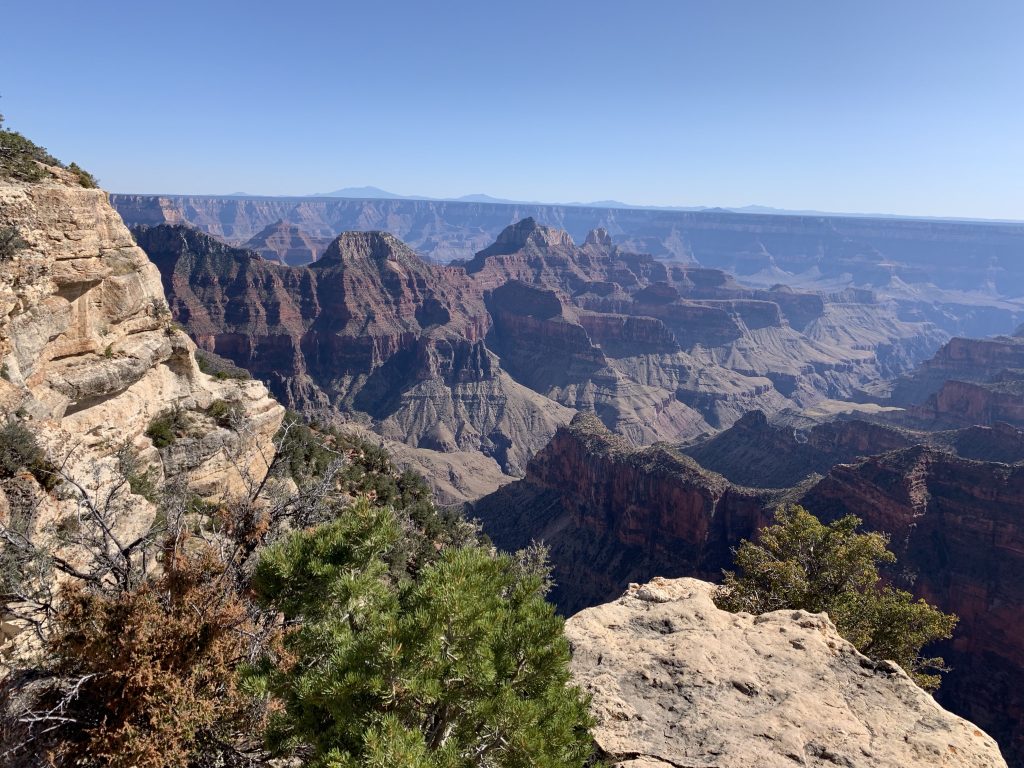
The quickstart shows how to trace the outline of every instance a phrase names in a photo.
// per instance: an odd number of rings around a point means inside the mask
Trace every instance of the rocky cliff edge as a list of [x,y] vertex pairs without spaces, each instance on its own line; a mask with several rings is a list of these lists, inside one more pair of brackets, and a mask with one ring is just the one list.
[[[183,477],[200,494],[213,497],[239,491],[247,477],[263,477],[272,449],[271,440],[283,419],[283,410],[259,382],[215,379],[201,372],[195,358],[195,344],[171,322],[158,271],[134,241],[102,190],[77,187],[58,169],[51,169],[54,178],[34,184],[0,180],[0,228],[15,228],[18,244],[0,258],[0,415],[16,415],[31,427],[66,470],[96,474],[94,464],[104,462],[121,446],[130,445],[145,464],[166,478]],[[173,412],[182,431],[171,445],[155,446],[146,433],[154,419]],[[232,422],[230,430],[224,423],[229,412]]]
[[591,696],[597,746],[616,768],[763,767],[817,766],[823,768],[991,767],[1006,766],[993,739],[972,724],[944,710],[893,662],[872,662],[841,637],[826,615],[795,611],[778,611],[757,616],[720,611],[713,602],[714,585],[685,577],[677,580],[655,579],[645,586],[634,585],[617,601],[582,611],[567,621],[566,632],[573,649],[572,671],[576,682]]

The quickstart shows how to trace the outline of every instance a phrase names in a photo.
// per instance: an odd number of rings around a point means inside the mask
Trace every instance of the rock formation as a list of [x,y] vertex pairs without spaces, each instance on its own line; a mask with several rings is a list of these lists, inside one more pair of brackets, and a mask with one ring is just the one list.
[[[798,501],[827,520],[852,512],[869,528],[889,534],[899,565],[889,578],[961,619],[952,643],[935,650],[952,665],[938,696],[947,707],[979,724],[998,739],[1013,766],[1024,760],[1024,625],[1024,536],[1024,432],[1005,424],[926,434],[851,418],[798,430],[770,422],[757,412],[742,419],[728,431],[684,450],[736,481],[778,490],[743,488],[665,446],[637,450],[611,434],[593,417],[577,415],[528,466],[526,477],[475,503],[473,510],[497,545],[514,549],[537,539],[549,544],[555,576],[554,600],[566,614],[613,598],[628,582],[685,575],[716,579],[731,565],[731,548],[752,537],[780,501]],[[809,479],[805,464],[825,477]]]
[[966,460],[928,447],[918,446],[839,466],[802,495],[803,504],[825,519],[852,513],[863,519],[868,528],[889,533],[900,571],[892,577],[939,607],[960,616],[960,625],[948,647],[939,649],[953,670],[946,675],[938,698],[949,707],[978,723],[998,739],[1012,765],[1024,761],[1024,522],[1024,465]]
[[[135,243],[103,192],[67,183],[58,175],[53,180],[36,183],[0,182],[0,225],[15,227],[25,245],[0,265],[0,412],[19,415],[40,432],[53,451],[70,457],[72,467],[83,466],[110,454],[125,441],[165,475],[185,475],[201,493],[217,494],[237,491],[244,475],[261,476],[272,453],[270,442],[284,413],[258,381],[217,380],[201,373],[194,357],[195,344],[172,323],[157,269]],[[154,417],[178,410],[192,426],[174,445],[158,451],[144,434]],[[237,431],[222,428],[206,413],[217,400],[232,404],[239,419]]]
[[308,264],[318,259],[324,252],[333,238],[311,236],[295,225],[280,220],[269,225],[245,242],[243,247],[255,251],[268,260],[277,262],[284,265],[297,266]]
[[640,587],[634,583],[619,600],[580,612],[565,623],[573,652],[572,671],[576,683],[592,696],[595,741],[602,755],[618,768],[731,767],[846,766],[850,768],[954,767],[975,768],[1006,766],[994,740],[971,723],[944,710],[893,662],[872,662],[841,637],[826,615],[784,610],[755,616],[722,612],[712,602],[713,585],[685,577],[677,580],[657,579]]
[[[527,389],[504,372],[483,341],[490,323],[481,295],[461,269],[428,265],[392,236],[379,233],[348,233],[336,239],[318,261],[307,267],[286,267],[268,262],[252,252],[231,248],[191,229],[176,227],[136,229],[136,237],[160,269],[175,317],[186,326],[200,346],[227,358],[264,380],[282,402],[315,418],[332,421],[343,415],[373,427],[383,438],[404,443],[420,452],[413,464],[438,462],[421,451],[453,453],[472,451],[492,459],[483,490],[495,489],[504,476],[521,473],[528,459],[572,413],[564,407]],[[473,473],[479,472],[481,462],[473,460]]]
[[781,288],[746,289],[720,271],[660,262],[648,255],[624,252],[602,231],[593,231],[579,247],[565,232],[525,219],[503,231],[497,241],[465,264],[444,267],[426,263],[393,236],[354,231],[337,237],[320,259],[307,267],[284,267],[182,227],[137,227],[138,240],[161,270],[173,313],[202,347],[223,356],[267,382],[281,401],[318,419],[353,419],[420,452],[481,453],[500,469],[491,486],[523,473],[527,461],[575,411],[590,411],[635,445],[685,440],[725,427],[752,407],[772,413],[850,394],[878,377],[894,375],[938,345],[944,336],[929,324],[900,322],[890,308],[866,296],[861,305]]
[[774,493],[739,488],[665,445],[636,449],[621,437],[613,435],[593,415],[578,414],[569,426],[560,428],[549,445],[529,463],[525,479],[508,485],[473,505],[472,514],[482,521],[485,531],[500,548],[514,551],[540,539],[549,546],[555,584],[552,597],[566,615],[618,595],[630,581],[642,581],[656,576],[699,575],[714,578],[731,563],[730,548],[769,520]]

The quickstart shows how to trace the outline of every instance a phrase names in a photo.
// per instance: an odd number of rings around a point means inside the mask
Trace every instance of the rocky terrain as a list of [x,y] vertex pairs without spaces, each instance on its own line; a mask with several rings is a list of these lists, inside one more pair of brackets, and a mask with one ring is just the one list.
[[[592,231],[578,246],[568,234],[527,219],[509,227],[470,261],[442,267],[425,262],[392,235],[356,231],[339,236],[315,263],[295,268],[269,262],[251,250],[235,249],[187,227],[136,227],[138,241],[161,270],[173,314],[200,345],[263,378],[283,403],[321,420],[354,420],[415,451],[412,463],[423,468],[440,460],[429,452],[447,454],[449,490],[464,498],[524,472],[527,461],[575,411],[590,411],[634,445],[686,440],[722,429],[754,407],[769,413],[808,407],[826,398],[847,397],[873,381],[896,375],[933,351],[945,338],[931,323],[900,321],[893,307],[867,294],[830,297],[778,287],[746,289],[722,271],[663,262],[616,247],[605,230]],[[481,485],[479,460],[471,469],[451,456],[475,452],[489,459],[489,482]]]
[[255,251],[268,260],[291,266],[307,264],[318,259],[324,252],[333,238],[310,236],[295,225],[279,221],[267,226],[243,244],[244,248]]
[[854,418],[797,428],[751,413],[719,435],[683,449],[690,457],[664,446],[634,450],[591,417],[578,416],[529,464],[526,477],[477,502],[473,508],[498,546],[521,546],[535,538],[549,544],[556,577],[555,600],[567,614],[613,598],[630,582],[661,576],[697,576],[714,580],[730,565],[730,550],[771,518],[772,509],[782,501],[796,501],[828,520],[851,512],[864,520],[867,528],[889,533],[900,566],[889,578],[962,619],[953,641],[940,651],[952,666],[938,695],[945,705],[995,735],[1013,766],[1024,760],[1024,642],[1024,587],[1020,520],[1024,519],[1024,432],[1004,423],[929,434]]
[[[449,454],[451,488],[471,490],[485,467],[483,490],[493,489],[504,476],[520,473],[528,459],[572,413],[520,384],[505,372],[483,341],[491,322],[479,292],[461,269],[428,265],[392,236],[380,233],[347,233],[334,241],[322,258],[309,267],[287,267],[269,263],[253,252],[233,249],[188,228],[159,227],[136,231],[136,236],[161,271],[174,314],[200,346],[231,360],[266,381],[283,404],[323,421],[334,421],[340,414],[375,429],[383,438],[404,442],[420,454],[407,454],[414,464],[438,462],[425,451]],[[467,451],[487,459],[450,463]]]
[[1024,431],[1006,422],[981,419],[970,427],[932,432],[904,427],[888,421],[907,421],[904,412],[883,412],[867,420],[850,415],[821,422],[801,419],[795,424],[787,422],[785,416],[773,423],[761,411],[751,411],[726,430],[712,437],[681,448],[682,452],[696,460],[701,466],[719,473],[737,484],[767,488],[785,488],[798,485],[813,474],[826,474],[837,464],[848,463],[860,458],[922,444],[967,459],[1008,463],[1024,462]]
[[499,548],[514,550],[528,545],[531,540],[542,540],[549,547],[555,583],[552,597],[566,615],[615,597],[631,581],[645,581],[657,576],[698,575],[715,579],[731,562],[731,548],[771,519],[771,509],[780,494],[738,487],[664,444],[636,450],[590,414],[578,414],[529,464],[524,478],[475,503],[472,510]]
[[[161,483],[180,485],[212,503],[244,494],[265,478],[274,455],[273,440],[285,413],[259,381],[209,377],[199,369],[194,342],[173,323],[161,286],[159,272],[137,245],[101,190],[82,187],[73,175],[55,167],[46,169],[46,179],[29,183],[0,179],[0,230],[17,235],[0,258],[0,415],[5,455],[38,451],[29,471],[11,472],[9,465],[0,476],[0,517],[6,534],[20,537],[87,572],[94,553],[70,543],[64,534],[77,528],[86,504],[101,514],[109,540],[132,549],[158,521],[158,508],[145,488]],[[5,614],[1,630],[4,664],[21,652],[31,652],[33,635]]]
[[980,336],[1009,332],[1024,319],[1024,271],[1019,258],[1024,242],[1024,228],[1021,224],[856,217],[748,214],[711,210],[698,212],[570,206],[411,200],[113,195],[114,204],[129,225],[187,224],[239,247],[267,228],[284,221],[314,240],[329,241],[345,230],[382,230],[394,234],[431,261],[468,260],[492,243],[506,227],[528,216],[543,225],[565,230],[578,243],[592,230],[603,227],[623,249],[723,270],[768,287],[780,283],[828,292],[865,287],[898,302],[904,319],[927,320],[955,335]]
[[[67,474],[97,489],[107,482],[124,447],[164,480],[181,479],[207,499],[230,495],[265,473],[283,411],[261,382],[232,378],[217,355],[265,380],[284,403],[317,418],[372,431],[404,462],[425,471],[448,501],[488,495],[473,508],[498,546],[515,549],[541,537],[551,546],[558,604],[567,612],[613,598],[628,582],[690,573],[714,579],[731,559],[730,548],[768,521],[777,502],[796,497],[828,516],[851,510],[890,533],[917,592],[962,616],[962,629],[945,654],[954,664],[942,700],[997,733],[1013,757],[1021,755],[1022,659],[1018,468],[993,461],[1018,461],[1024,437],[1011,425],[976,426],[944,433],[922,448],[915,430],[856,419],[796,429],[770,419],[850,395],[866,383],[898,374],[938,346],[944,336],[929,322],[901,319],[898,308],[865,293],[826,295],[777,287],[747,288],[717,269],[665,262],[624,249],[598,229],[577,244],[567,233],[523,220],[469,260],[456,266],[431,265],[394,237],[380,232],[352,232],[334,238],[312,265],[290,266],[316,243],[276,221],[249,249],[231,247],[184,226],[139,227],[132,238],[101,191],[77,187],[58,169],[39,183],[0,182],[0,226],[15,226],[21,243],[0,265],[0,409],[33,429]],[[928,755],[1000,765],[988,738],[933,706],[896,669],[867,667],[837,643],[829,675],[860,674],[860,700],[839,692],[833,706],[851,726],[843,738],[814,724],[753,735],[734,725],[755,719],[742,710],[714,722],[675,717],[685,696],[647,705],[670,667],[705,675],[703,690],[755,708],[767,684],[744,690],[730,678],[738,663],[692,666],[632,661],[646,687],[610,685],[611,659],[591,660],[583,638],[613,631],[609,625],[576,634],[587,612],[570,624],[579,679],[597,691],[598,743],[610,757],[632,767],[687,764],[693,750],[742,757],[761,738],[811,764],[836,757],[927,763]],[[40,535],[71,510],[25,475],[0,481],[0,514],[8,517],[29,499]],[[745,622],[744,637],[781,636],[769,619],[730,617],[691,605],[691,616],[728,648],[724,632]],[[805,670],[805,645],[766,651],[741,668],[774,679],[773,662]],[[663,584],[624,599],[660,607],[707,598],[706,587],[662,601]],[[821,617],[804,617],[788,633],[827,645],[834,632]],[[694,731],[681,740],[642,736],[643,748],[630,746],[629,733],[672,733],[681,720]],[[156,511],[141,495],[128,529],[149,527]],[[650,641],[686,635],[628,619]],[[173,413],[173,440],[156,441],[150,427]],[[196,346],[213,356],[219,377],[200,371]],[[793,684],[820,704],[821,690],[794,673]],[[906,712],[918,712],[916,736],[904,738]],[[652,708],[623,732],[619,716]],[[658,439],[681,443],[715,472]],[[826,476],[809,482],[794,467],[806,465]],[[722,714],[724,700],[708,699],[707,706]],[[887,737],[864,742],[871,729]]]
[[929,447],[917,446],[839,466],[803,494],[802,502],[825,519],[851,513],[863,519],[869,528],[890,533],[901,572],[892,576],[914,592],[961,617],[960,626],[944,655],[951,668],[939,693],[940,701],[983,726],[999,739],[1007,757],[1017,765],[1024,757],[1024,561],[1024,464],[972,461]]
[[565,630],[573,648],[573,678],[593,697],[594,735],[601,754],[617,768],[728,767],[846,766],[850,768],[896,768],[932,766],[975,768],[1005,766],[995,741],[972,724],[942,709],[894,663],[870,661],[841,637],[826,615],[786,610],[755,616],[722,612],[712,602],[713,584],[686,578],[632,586],[615,602],[582,611],[568,620]]
[[[195,343],[173,325],[156,268],[137,245],[102,191],[82,188],[67,181],[55,168],[53,180],[39,183],[0,182],[0,226],[14,226],[24,245],[0,264],[0,412],[16,414],[39,431],[54,450],[66,455],[74,471],[91,472],[90,466],[126,441],[166,476],[184,475],[207,495],[229,492],[248,475],[264,473],[271,440],[284,412],[258,381],[217,380],[201,373],[194,358]],[[153,418],[177,410],[191,423],[188,433],[163,450],[157,450],[145,433]],[[216,401],[231,403],[240,419],[238,431],[221,428],[207,412]]]

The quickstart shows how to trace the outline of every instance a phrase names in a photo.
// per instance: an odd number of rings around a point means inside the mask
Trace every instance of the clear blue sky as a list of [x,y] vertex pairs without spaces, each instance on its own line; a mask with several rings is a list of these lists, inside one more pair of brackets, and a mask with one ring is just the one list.
[[327,0],[166,2],[20,0],[3,4],[0,59],[0,108],[8,122],[57,154],[93,170],[112,191],[297,194],[372,184],[398,193],[449,196],[480,192],[507,198],[550,201],[614,199],[656,205],[761,205],[825,210],[1024,219],[1024,3],[1020,0],[691,0],[548,2],[332,2]]

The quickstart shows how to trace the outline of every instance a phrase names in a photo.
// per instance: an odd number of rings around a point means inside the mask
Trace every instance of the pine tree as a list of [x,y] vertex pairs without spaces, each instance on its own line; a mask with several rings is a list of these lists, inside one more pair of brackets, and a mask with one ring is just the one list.
[[943,670],[943,659],[921,657],[921,649],[929,643],[949,638],[958,620],[956,616],[945,614],[922,600],[915,601],[910,593],[881,583],[878,565],[895,563],[895,555],[887,549],[888,537],[879,533],[857,533],[862,520],[850,514],[826,526],[801,506],[788,506],[776,511],[776,523],[760,531],[757,542],[743,541],[735,554],[735,563],[741,573],[728,572],[716,602],[724,609],[758,614],[778,609],[802,609],[811,612],[827,612],[841,634],[868,657],[896,661],[925,689],[934,690],[942,681],[936,672]]
[[268,658],[247,673],[248,685],[281,704],[270,728],[270,741],[279,749],[292,749],[315,766],[413,766],[454,768],[465,766],[582,766],[592,751],[586,700],[569,683],[569,651],[560,619],[544,598],[546,574],[477,545],[446,548],[411,579],[393,578],[386,557],[401,535],[392,512],[363,500],[336,521],[307,532],[296,533],[267,552],[257,567],[252,586],[267,606],[282,612],[292,629],[286,634],[284,655],[274,663]]

